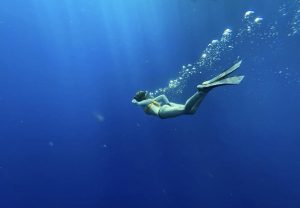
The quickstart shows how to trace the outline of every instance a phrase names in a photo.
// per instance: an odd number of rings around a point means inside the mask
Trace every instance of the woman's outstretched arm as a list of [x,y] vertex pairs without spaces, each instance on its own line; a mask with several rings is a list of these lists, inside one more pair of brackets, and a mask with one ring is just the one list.
[[152,101],[154,99],[148,99],[141,101],[138,102],[138,101],[134,99],[133,98],[132,103],[139,105],[137,106],[145,106],[149,105]]

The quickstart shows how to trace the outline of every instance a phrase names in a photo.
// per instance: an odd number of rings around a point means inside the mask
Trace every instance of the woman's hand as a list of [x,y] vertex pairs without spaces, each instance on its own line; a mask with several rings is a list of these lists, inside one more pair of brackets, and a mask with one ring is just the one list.
[[137,102],[134,98],[132,101],[133,104],[136,104]]

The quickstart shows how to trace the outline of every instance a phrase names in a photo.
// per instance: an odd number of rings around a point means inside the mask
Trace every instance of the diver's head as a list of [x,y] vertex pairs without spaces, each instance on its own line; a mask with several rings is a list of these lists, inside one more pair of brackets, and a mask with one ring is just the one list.
[[148,96],[148,92],[146,91],[139,91],[135,94],[134,99],[139,102],[144,100],[147,99]]

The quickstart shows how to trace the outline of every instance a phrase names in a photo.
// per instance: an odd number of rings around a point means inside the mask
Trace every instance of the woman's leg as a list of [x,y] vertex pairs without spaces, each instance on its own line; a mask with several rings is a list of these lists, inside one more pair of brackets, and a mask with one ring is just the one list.
[[185,114],[185,105],[173,103],[170,103],[170,105],[165,105],[161,106],[159,112],[158,111],[158,116],[163,119],[177,117],[177,116]]
[[163,119],[169,118],[176,117],[180,115],[187,114],[194,114],[204,98],[209,91],[211,89],[207,88],[205,89],[200,90],[192,96],[186,101],[185,105],[173,103],[170,103],[170,105],[163,105],[160,109],[158,113],[158,116]]
[[207,88],[205,89],[201,89],[188,99],[185,104],[185,113],[188,114],[194,114],[199,106],[202,102],[205,97],[210,90],[211,89]]

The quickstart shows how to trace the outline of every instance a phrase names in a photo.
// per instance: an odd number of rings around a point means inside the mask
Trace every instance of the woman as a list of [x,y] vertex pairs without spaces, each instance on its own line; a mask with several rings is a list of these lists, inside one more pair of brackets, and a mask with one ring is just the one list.
[[212,79],[204,82],[197,86],[198,91],[188,99],[184,105],[170,102],[165,95],[160,95],[154,98],[146,91],[141,91],[137,92],[132,101],[132,103],[136,104],[144,109],[144,112],[147,114],[157,116],[162,119],[176,117],[180,115],[190,114],[194,114],[205,97],[209,91],[215,87],[223,85],[234,85],[238,84],[243,80],[244,76],[235,76],[227,78],[227,76],[237,69],[241,64],[242,61],[240,61],[234,65],[230,68]]

